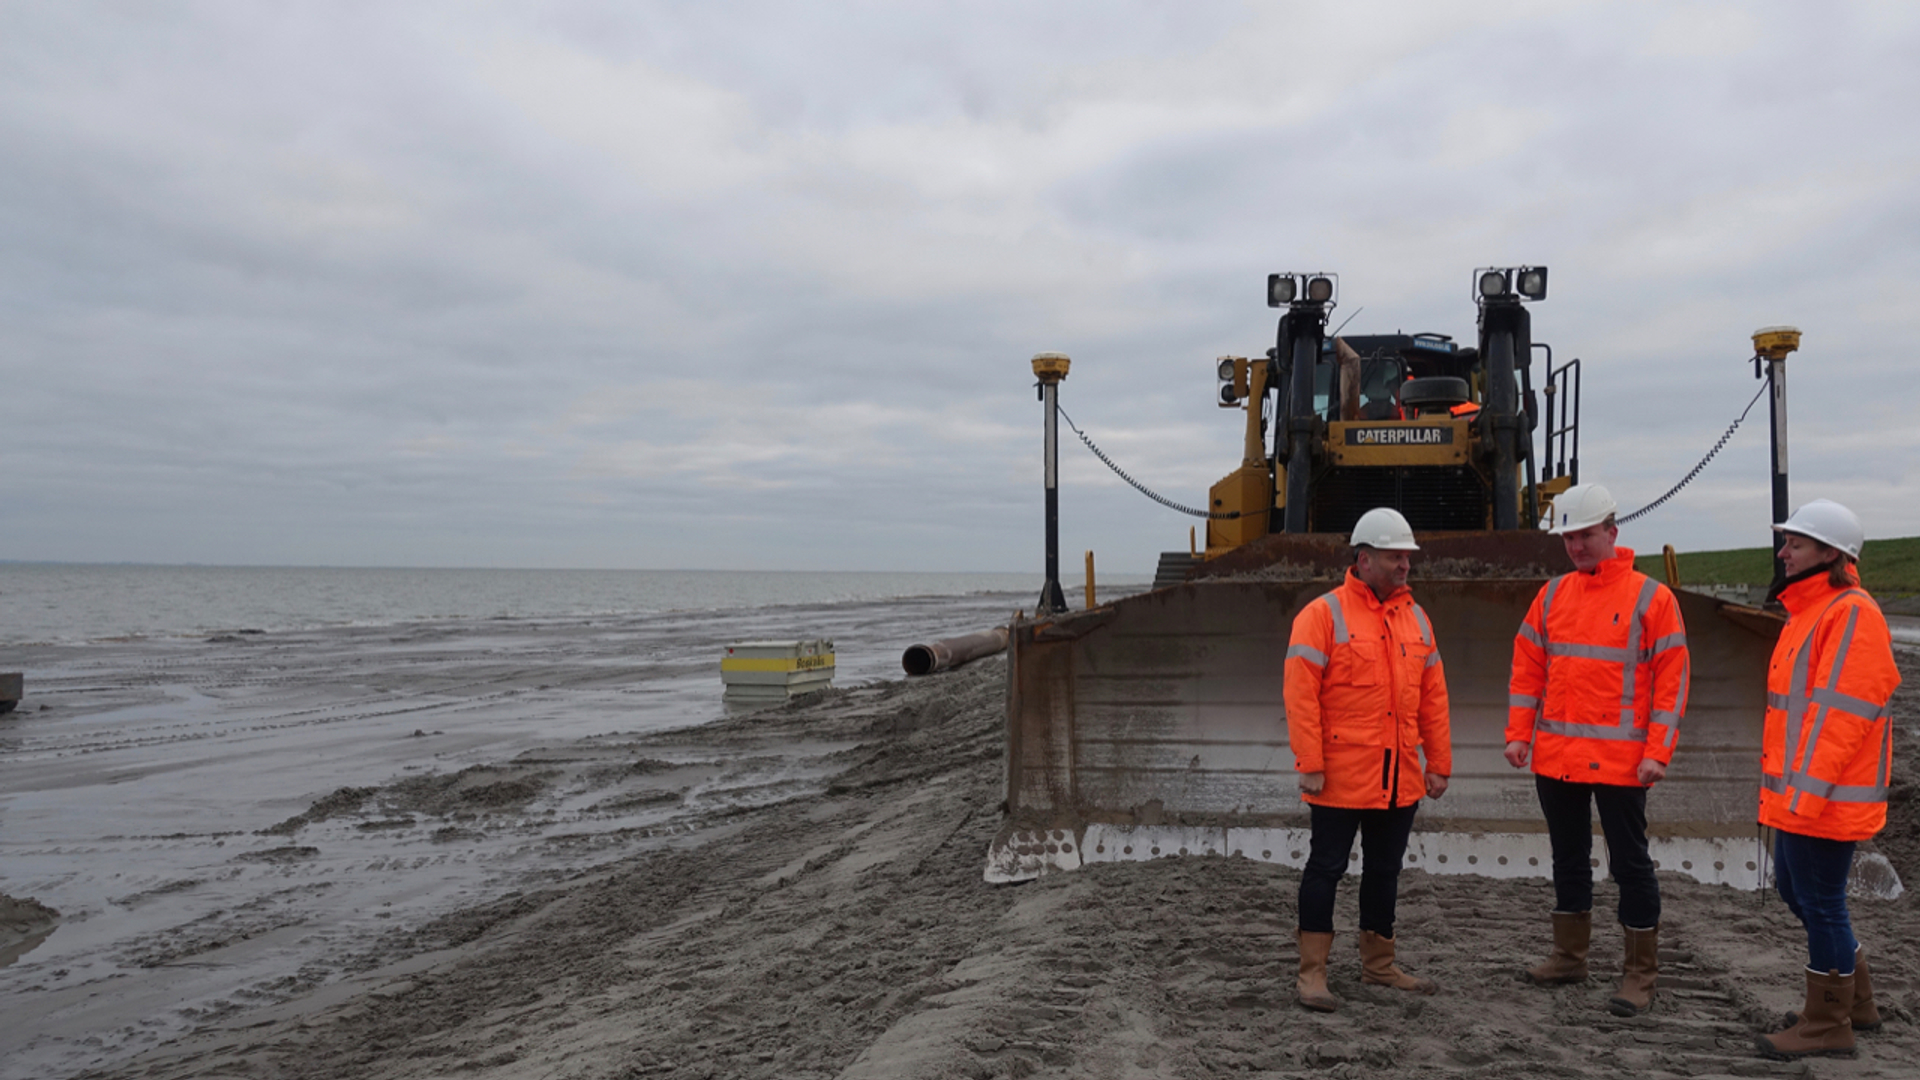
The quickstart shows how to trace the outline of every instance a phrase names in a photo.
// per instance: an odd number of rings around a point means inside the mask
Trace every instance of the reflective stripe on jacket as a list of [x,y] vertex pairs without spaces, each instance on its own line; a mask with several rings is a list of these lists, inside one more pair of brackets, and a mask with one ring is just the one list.
[[1835,589],[1822,572],[1791,584],[1779,594],[1790,616],[1771,658],[1763,739],[1760,823],[1794,833],[1844,841],[1869,839],[1884,827],[1892,753],[1892,730],[1888,702],[1901,680],[1894,660],[1887,623],[1874,601],[1860,588]]
[[1576,571],[1550,580],[1536,597],[1514,640],[1506,741],[1531,742],[1533,772],[1570,782],[1641,786],[1636,772],[1643,757],[1665,764],[1671,760],[1688,693],[1691,663],[1677,601],[1669,589],[1633,569],[1633,550],[1617,547],[1615,555],[1590,574]]
[[1289,739],[1299,773],[1325,773],[1325,783],[1319,795],[1302,795],[1309,804],[1367,809],[1412,805],[1425,794],[1425,772],[1447,777],[1452,772],[1448,701],[1443,667],[1428,618],[1404,586],[1382,601],[1350,571],[1341,586],[1309,603],[1294,619],[1284,672],[1286,715]]

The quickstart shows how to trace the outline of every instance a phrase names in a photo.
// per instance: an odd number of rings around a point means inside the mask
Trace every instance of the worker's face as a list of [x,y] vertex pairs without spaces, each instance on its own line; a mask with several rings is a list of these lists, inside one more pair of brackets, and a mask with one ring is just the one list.
[[1806,536],[1790,533],[1782,533],[1783,540],[1777,552],[1789,577],[1831,562],[1841,554],[1838,550]]
[[1590,574],[1602,563],[1614,558],[1617,526],[1603,523],[1582,529],[1562,534],[1567,554],[1577,570]]
[[1385,595],[1406,584],[1410,569],[1411,553],[1407,551],[1363,548],[1359,551],[1355,574],[1379,595]]

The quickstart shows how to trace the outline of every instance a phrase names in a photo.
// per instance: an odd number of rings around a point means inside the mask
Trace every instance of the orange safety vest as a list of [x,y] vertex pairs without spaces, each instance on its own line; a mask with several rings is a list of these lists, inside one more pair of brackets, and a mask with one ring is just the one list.
[[1892,753],[1892,730],[1888,702],[1901,680],[1892,652],[1889,628],[1878,606],[1858,585],[1836,590],[1822,573],[1795,582],[1779,594],[1790,615],[1770,662],[1763,743],[1759,817],[1761,824],[1793,833],[1845,841],[1869,839],[1884,827]]
[[1308,603],[1294,620],[1284,668],[1284,693],[1289,741],[1299,773],[1325,773],[1325,783],[1319,795],[1302,795],[1308,803],[1345,808],[1372,809],[1412,805],[1425,794],[1425,772],[1448,777],[1452,770],[1448,699],[1442,663],[1427,616],[1404,586],[1383,601],[1350,571],[1341,586]]
[[1634,551],[1617,547],[1615,555],[1590,574],[1575,571],[1550,580],[1538,593],[1514,640],[1506,742],[1532,742],[1532,769],[1537,774],[1571,782],[1641,786],[1636,773],[1643,758],[1670,763],[1687,698],[1691,669],[1683,622],[1672,591],[1633,569]]

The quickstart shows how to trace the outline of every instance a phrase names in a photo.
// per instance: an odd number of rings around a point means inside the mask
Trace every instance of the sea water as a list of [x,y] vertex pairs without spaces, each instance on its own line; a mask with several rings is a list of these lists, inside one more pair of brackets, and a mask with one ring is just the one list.
[[905,598],[1001,594],[1030,603],[1039,595],[1041,574],[1009,573],[597,570],[245,567],[0,563],[0,645],[79,642],[128,637],[192,636],[244,630],[275,632],[339,626],[375,626],[441,620],[616,616],[837,604]]

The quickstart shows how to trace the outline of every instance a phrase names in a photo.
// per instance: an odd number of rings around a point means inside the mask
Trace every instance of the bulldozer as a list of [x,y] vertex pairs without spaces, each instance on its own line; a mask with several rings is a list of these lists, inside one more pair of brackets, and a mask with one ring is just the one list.
[[[1262,357],[1219,357],[1214,371],[1218,404],[1246,413],[1242,463],[1209,489],[1205,545],[1162,555],[1152,590],[1086,610],[1016,620],[1009,633],[1005,819],[987,854],[986,880],[1011,883],[1092,863],[1184,856],[1241,857],[1300,867],[1307,853],[1308,813],[1298,793],[1285,720],[1282,666],[1294,615],[1336,584],[1352,560],[1347,533],[1368,508],[1394,507],[1410,521],[1419,543],[1410,588],[1428,615],[1448,672],[1455,771],[1444,799],[1424,801],[1406,859],[1409,868],[1505,877],[1550,875],[1550,851],[1530,775],[1503,760],[1512,638],[1542,584],[1571,568],[1560,539],[1540,527],[1554,496],[1578,481],[1579,359],[1555,367],[1550,345],[1532,340],[1531,307],[1546,298],[1545,266],[1478,268],[1471,285],[1478,332],[1469,346],[1444,333],[1329,335],[1340,283],[1334,273],[1271,274],[1267,302],[1280,312],[1274,346]],[[1756,888],[1767,873],[1755,815],[1766,665],[1784,620],[1768,612],[1676,587],[1692,658],[1691,694],[1670,773],[1649,795],[1651,850],[1660,867],[1709,882]]]

